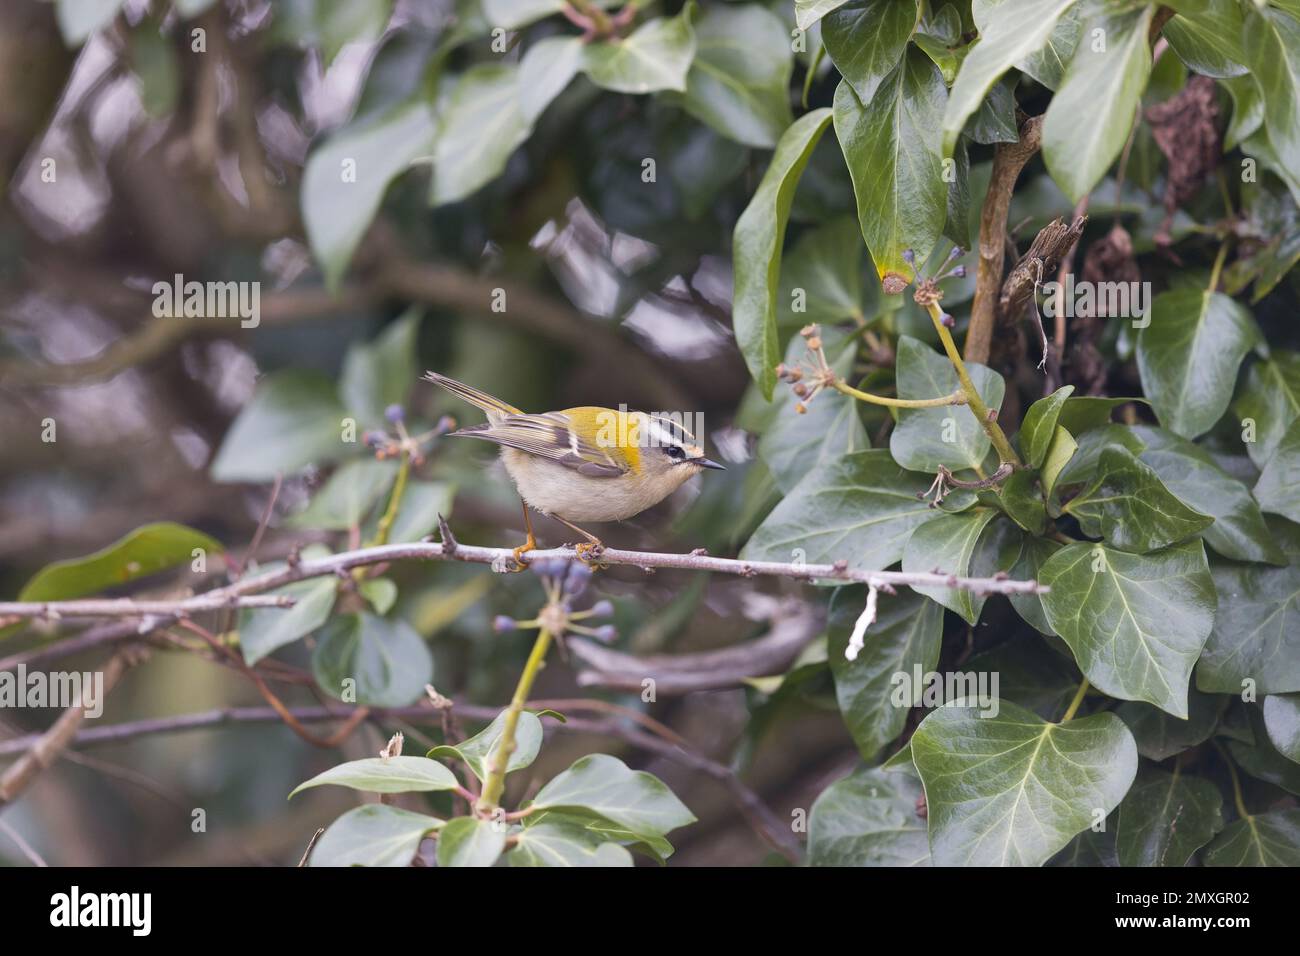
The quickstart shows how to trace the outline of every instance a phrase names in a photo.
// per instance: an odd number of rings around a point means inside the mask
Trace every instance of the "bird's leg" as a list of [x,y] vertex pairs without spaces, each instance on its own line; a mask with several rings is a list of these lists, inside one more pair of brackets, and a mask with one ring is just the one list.
[[521,503],[527,537],[523,544],[513,549],[513,557],[518,571],[522,571],[528,567],[528,563],[522,557],[524,553],[536,549],[537,544],[527,503],[521,497]]
[[598,563],[600,556],[604,549],[603,543],[595,536],[557,515],[550,515],[554,518],[585,537],[588,541],[578,543],[574,545],[576,555],[580,560],[590,565],[594,565]]

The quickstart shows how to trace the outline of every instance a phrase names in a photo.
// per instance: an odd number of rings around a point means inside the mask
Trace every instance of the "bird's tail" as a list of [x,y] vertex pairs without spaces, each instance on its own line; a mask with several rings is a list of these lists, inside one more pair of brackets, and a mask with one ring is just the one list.
[[432,371],[426,371],[425,380],[439,385],[457,396],[487,413],[490,419],[507,415],[522,415],[522,411],[482,391],[460,382]]

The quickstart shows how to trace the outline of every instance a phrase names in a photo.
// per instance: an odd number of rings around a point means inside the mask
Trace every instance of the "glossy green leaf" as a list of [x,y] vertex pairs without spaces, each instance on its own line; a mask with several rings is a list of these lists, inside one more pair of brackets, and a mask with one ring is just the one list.
[[831,119],[831,109],[821,109],[806,114],[789,127],[778,142],[774,156],[748,205],[736,224],[733,240],[734,283],[733,324],[737,341],[750,372],[765,398],[771,398],[776,381],[775,368],[779,357],[775,299],[780,271],[785,228],[796,186],[813,150]]
[[519,105],[517,65],[506,63],[489,63],[473,66],[459,77],[439,113],[437,133],[433,150],[432,205],[438,206],[466,199],[501,174],[514,150],[527,139],[531,128]]
[[598,834],[574,822],[561,819],[547,819],[533,826],[526,827],[517,834],[517,842],[505,858],[509,866],[550,867],[629,867],[633,865],[631,854],[619,844],[602,840]]
[[1043,565],[1038,580],[1052,589],[1041,598],[1048,622],[1070,647],[1082,671],[1097,688],[1116,698],[1147,701],[1178,717],[1186,719],[1189,677],[1215,622],[1216,594],[1201,542],[1196,540],[1143,555],[1134,555],[1098,544],[1079,543],[1065,546]]
[[1097,475],[1091,485],[1068,503],[1065,510],[1078,519],[1083,532],[1092,537],[1102,537],[1110,546],[1125,551],[1145,553],[1182,541],[1204,530],[1213,522],[1213,518],[1188,507],[1167,489],[1153,470],[1124,448],[1112,446],[1104,449],[1099,458]]
[[635,833],[661,835],[694,822],[696,818],[662,781],[648,773],[631,770],[617,758],[600,753],[581,758],[543,787],[531,805],[540,808],[575,808],[589,810]]
[[310,865],[314,867],[367,866],[402,867],[411,863],[424,836],[442,827],[444,822],[436,818],[381,804],[371,804],[354,808],[336,819],[321,836],[311,854]]
[[216,559],[224,550],[222,544],[204,533],[173,522],[159,522],[138,527],[112,544],[89,555],[48,564],[34,575],[19,592],[18,601],[39,602],[72,599],[97,593],[193,561],[198,557]]
[[[1041,580],[1041,567],[1062,547],[1057,541],[1030,534],[1024,539],[1020,556],[1009,572],[1010,577],[1017,580]],[[1041,633],[1048,634],[1055,633],[1048,621],[1042,605],[1042,597],[1037,594],[1013,594],[1008,597],[1012,606],[1023,619]]]
[[674,854],[674,847],[663,835],[646,832],[637,833],[589,810],[574,808],[567,808],[562,810],[545,810],[525,817],[523,821],[524,831],[529,830],[544,823],[559,823],[575,825],[586,831],[588,838],[605,843],[613,842],[633,852],[640,853],[662,865]]
[[1112,447],[1128,451],[1134,456],[1140,455],[1145,449],[1145,445],[1130,426],[1108,424],[1086,432],[1080,436],[1074,453],[1058,477],[1058,483],[1063,487],[1092,481],[1096,474],[1102,453]]
[[1191,287],[1182,287],[1157,295],[1152,305],[1149,325],[1139,332],[1136,353],[1143,387],[1162,425],[1189,440],[1209,430],[1229,407],[1243,357],[1261,342],[1260,332],[1248,310],[1224,294]]
[[864,103],[870,101],[881,82],[899,63],[907,49],[908,42],[917,26],[920,14],[916,0],[851,0],[823,18],[821,25],[823,41],[833,63]]
[[944,613],[939,605],[911,591],[880,600],[877,620],[867,630],[864,646],[855,660],[846,660],[845,653],[854,625],[865,606],[866,589],[859,587],[838,588],[831,603],[827,652],[840,713],[862,756],[869,761],[875,758],[883,747],[902,733],[911,705],[910,694],[901,706],[896,695],[896,674],[911,675],[916,665],[926,674],[938,667]]
[[[1154,7],[1146,6],[1122,12],[1103,12],[1086,27],[1084,40],[1076,46],[1062,83],[1047,110],[1042,129],[1042,149],[1046,164],[1054,179],[1074,202],[1095,188],[1124,146],[1151,69],[1151,50],[1147,38]],[[1104,50],[1097,50],[1094,30],[1104,30]],[[998,11],[1006,10],[1005,2]]]
[[745,145],[771,150],[792,120],[788,89],[794,65],[789,35],[781,19],[756,3],[730,6],[710,6],[695,25],[696,51],[690,67],[683,105],[687,111],[725,136]]
[[505,822],[466,816],[453,818],[447,821],[439,832],[437,847],[437,859],[439,867],[491,867],[504,851],[509,827]]
[[[890,437],[890,450],[896,461],[912,471],[934,473],[941,464],[957,472],[981,466],[990,448],[989,438],[968,405],[955,405],[929,408],[899,410],[898,423]],[[897,344],[896,378],[899,398],[928,399],[952,394],[960,389],[959,379],[949,360],[918,340],[902,335]],[[990,409],[1001,408],[1005,387],[1002,375],[978,363],[967,363],[967,370],[977,390]]]
[[945,109],[942,124],[942,146],[944,155],[951,156],[968,118],[978,109],[994,83],[1012,66],[1036,54],[1046,46],[1058,21],[1073,5],[1076,0],[1002,0],[981,28],[981,37],[963,62]]
[[924,795],[920,783],[910,775],[889,773],[878,768],[863,767],[826,788],[813,804],[809,817],[808,860],[811,866],[862,867],[925,866],[930,864],[926,821],[917,814],[918,800]]
[[343,128],[313,150],[306,163],[300,192],[303,222],[312,251],[320,263],[328,286],[336,288],[359,242],[368,229],[391,181],[415,162],[433,153],[436,127],[433,112],[427,103],[418,99]]
[[1207,543],[1219,554],[1242,561],[1260,561],[1283,564],[1285,557],[1274,541],[1258,505],[1245,484],[1223,471],[1208,452],[1196,445],[1162,429],[1137,425],[1132,432],[1146,447],[1139,453],[1140,460],[1154,470],[1169,492],[1190,507],[1214,518],[1214,522],[1201,532]]
[[[458,744],[435,746],[428,753],[429,758],[462,759],[481,782],[488,776],[487,761],[499,743],[504,726],[506,712],[502,711],[485,729]],[[515,735],[515,747],[507,764],[507,774],[531,765],[539,752],[544,736],[541,721],[536,715],[527,710],[520,713]]]
[[1210,841],[1223,826],[1221,814],[1222,797],[1217,788],[1208,780],[1145,767],[1119,808],[1116,830],[1116,848],[1120,865],[1128,867],[1185,866],[1195,852]]
[[1227,740],[1227,750],[1241,771],[1253,777],[1300,796],[1300,764],[1278,751],[1269,737],[1266,724],[1260,708],[1248,707],[1247,713],[1250,741],[1233,739]]
[[1133,701],[1124,702],[1115,712],[1129,727],[1137,743],[1139,754],[1151,760],[1162,761],[1202,743],[1212,735],[1218,726],[1226,701],[1226,697],[1204,693],[1192,686],[1189,690],[1187,719],[1178,718],[1150,704]]
[[390,578],[367,578],[358,583],[358,590],[378,615],[385,616],[391,610],[395,603],[398,595],[398,587]]
[[[850,319],[864,320],[862,261],[864,251],[856,218],[843,216],[801,235],[781,265],[778,321],[780,325],[798,328],[810,323],[832,326]],[[801,339],[792,339],[786,363],[794,362],[806,352],[806,345]],[[825,341],[830,329],[824,327],[822,336]]]
[[[943,515],[918,527],[913,533],[905,546],[902,563],[903,571],[911,573],[940,572],[964,577],[971,575],[971,563],[981,537],[999,512],[988,508],[976,508],[959,514]],[[972,625],[976,622],[987,596],[962,589],[919,587],[914,589],[953,611]]]
[[696,38],[690,22],[692,4],[688,4],[678,16],[672,18],[662,17],[648,20],[626,38],[618,42],[600,41],[587,45],[584,67],[586,73],[596,85],[615,92],[641,94],[665,90],[686,91],[687,77],[695,51]]
[[345,411],[338,402],[333,384],[326,376],[313,371],[289,369],[268,375],[259,385],[251,401],[241,411],[228,430],[211,466],[212,479],[221,482],[257,482],[273,480],[277,475],[295,472],[310,463],[323,463],[341,459],[351,448],[343,440]]
[[1040,482],[1035,472],[1027,470],[1018,470],[1003,481],[997,492],[997,498],[1006,514],[1019,526],[1034,535],[1042,535],[1046,529],[1047,513]]
[[1066,399],[1061,409],[1057,424],[1069,430],[1075,437],[1080,437],[1086,432],[1110,423],[1114,409],[1129,403],[1146,401],[1141,398],[1109,398],[1090,396],[1073,396]]
[[1286,13],[1270,7],[1252,6],[1247,8],[1244,30],[1244,45],[1249,65],[1261,92],[1264,105],[1264,123],[1269,142],[1282,165],[1291,172],[1300,168],[1300,21],[1294,13]]
[[1054,431],[1040,474],[1040,484],[1045,496],[1051,496],[1064,471],[1071,463],[1075,457],[1079,447],[1072,434],[1059,424]]
[[796,22],[798,29],[805,31],[828,13],[843,5],[848,0],[794,0],[794,7]]
[[1293,521],[1300,521],[1300,421],[1291,425],[1279,441],[1272,456],[1264,467],[1253,491],[1254,495],[1263,511],[1282,515]]
[[748,560],[792,561],[801,558],[811,564],[846,560],[850,568],[879,571],[901,559],[906,541],[917,526],[936,517],[938,513],[919,498],[929,480],[900,468],[884,449],[854,453],[809,473],[772,511],[744,546],[740,556]]
[[419,634],[405,621],[397,618],[381,618],[367,612],[333,617],[321,632],[312,662],[313,673],[319,686],[331,695],[351,703],[383,707],[406,706],[423,697],[423,687],[433,680],[433,661],[427,646]]
[[916,270],[903,259],[904,252],[912,249],[917,264],[925,261],[938,241],[946,221],[948,189],[939,148],[939,126],[947,93],[939,69],[920,51],[911,48],[903,59],[880,83],[870,100],[864,104],[846,81],[835,90],[834,125],[853,182],[860,226],[881,281],[891,275],[911,282]]
[[1208,2],[1179,2],[1173,5],[1178,13],[1163,26],[1161,33],[1181,60],[1194,72],[1218,78],[1236,77],[1245,74],[1247,57],[1243,45],[1243,19],[1240,6],[1232,0],[1208,0]]
[[1289,694],[1285,695],[1270,695],[1264,698],[1262,710],[1265,727],[1270,741],[1279,753],[1293,762],[1300,763],[1300,694]]
[[1251,430],[1251,440],[1245,442],[1246,451],[1257,467],[1263,468],[1272,457],[1284,434],[1300,414],[1300,353],[1273,349],[1269,360],[1252,364],[1234,405],[1234,412]]
[[1133,738],[1120,719],[1106,712],[1053,725],[1020,706],[1003,700],[997,717],[987,717],[979,708],[950,704],[930,712],[912,737],[913,758],[925,787],[928,807],[930,846],[936,866],[1041,865],[1073,838],[1117,806],[1134,780],[1138,758]]
[[291,797],[306,789],[326,785],[336,785],[362,791],[381,793],[396,793],[452,790],[458,786],[455,776],[447,767],[433,760],[415,756],[395,756],[387,758],[374,757],[350,761],[333,767],[301,784],[290,793]]
[[[1031,77],[1049,90],[1058,90],[1069,63],[1078,45],[1083,29],[1083,20],[1088,10],[1085,4],[1077,3],[1069,6],[1056,20],[1045,42],[1036,50],[1014,64],[1017,70]],[[972,18],[982,36],[1001,27],[990,22],[1000,15],[999,6],[1003,0],[973,0],[971,7]]]
[[1300,867],[1300,809],[1285,809],[1239,819],[1227,827],[1206,849],[1203,859],[1204,865],[1214,867],[1271,866]]
[[1074,390],[1073,385],[1066,385],[1044,398],[1033,403],[1025,414],[1019,434],[1019,445],[1026,467],[1033,469],[1041,468],[1046,457],[1064,403]]
[[1300,631],[1294,623],[1300,612],[1300,568],[1295,565],[1279,568],[1225,564],[1216,564],[1212,571],[1218,595],[1218,609],[1213,629],[1197,672],[1197,686],[1204,691],[1239,694],[1247,687],[1246,680],[1259,695],[1300,692]]

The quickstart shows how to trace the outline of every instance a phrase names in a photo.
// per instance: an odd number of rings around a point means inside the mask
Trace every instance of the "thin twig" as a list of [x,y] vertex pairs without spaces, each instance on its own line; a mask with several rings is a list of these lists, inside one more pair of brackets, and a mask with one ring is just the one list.
[[53,619],[65,617],[141,617],[153,615],[187,616],[191,614],[217,610],[245,608],[292,608],[297,599],[286,595],[242,596],[219,596],[215,590],[188,598],[169,600],[103,599],[83,599],[42,602],[0,602],[0,616]]

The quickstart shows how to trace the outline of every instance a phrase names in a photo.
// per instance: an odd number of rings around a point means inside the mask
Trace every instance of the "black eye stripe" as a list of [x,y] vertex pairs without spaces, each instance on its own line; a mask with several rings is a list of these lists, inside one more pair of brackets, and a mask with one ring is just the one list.
[[681,447],[669,445],[665,447],[664,452],[670,457],[676,459],[680,459],[684,457],[685,453]]

